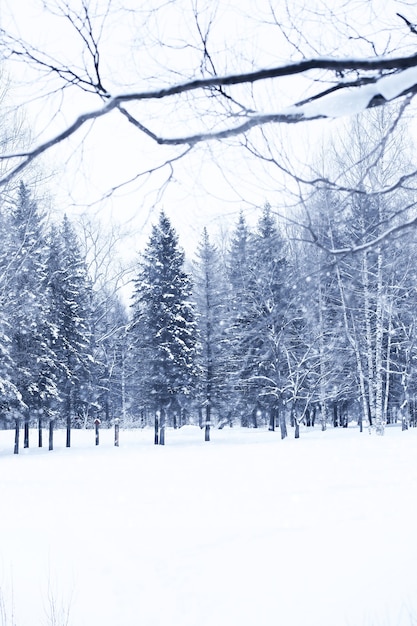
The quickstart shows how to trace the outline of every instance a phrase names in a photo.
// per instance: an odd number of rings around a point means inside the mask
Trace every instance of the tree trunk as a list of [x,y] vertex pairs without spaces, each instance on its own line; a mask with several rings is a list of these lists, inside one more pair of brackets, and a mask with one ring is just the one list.
[[159,444],[159,421],[158,416],[159,415],[155,414],[154,423],[154,444],[157,445]]
[[279,416],[279,420],[281,435],[281,439],[283,439],[287,436],[287,432],[286,421],[285,412],[281,410]]
[[[353,349],[355,356],[357,370],[362,403],[362,413],[360,419],[360,431],[362,432],[363,419],[367,420],[367,399],[365,385],[365,379],[363,370],[362,359],[356,328],[355,319],[351,310],[350,311],[350,316],[348,316],[348,306],[346,300],[345,292],[340,270],[339,265],[336,263],[336,272],[337,280],[342,306],[342,311],[346,335],[349,343]],[[350,329],[349,318],[351,321],[352,333]]]
[[161,409],[160,414],[160,419],[159,440],[159,445],[165,445],[165,426],[166,420],[165,409]]
[[98,419],[96,419],[94,423],[95,425],[95,445],[98,446],[99,444],[99,438],[100,420]]
[[114,443],[115,447],[119,447],[119,428],[120,430],[119,421],[120,421],[117,417],[115,420]]
[[321,276],[321,272],[319,272],[318,300],[319,314],[319,352],[320,356],[319,360],[320,378],[319,389],[321,417],[321,427],[322,431],[325,431],[327,427],[327,418],[326,385],[327,374],[326,367],[326,353],[324,337],[325,335],[325,331],[324,324],[325,326],[323,311],[324,311],[323,296],[323,290]]
[[206,406],[206,412],[205,433],[205,441],[208,442],[210,441],[210,435],[211,415],[211,407],[209,401]]
[[20,418],[16,418],[15,425],[15,435],[14,450],[14,454],[19,454],[19,446],[20,426]]
[[338,417],[337,404],[335,401],[333,404],[333,427],[338,427]]
[[383,343],[384,331],[383,327],[384,321],[382,297],[382,256],[380,248],[378,251],[378,259],[377,297],[376,308],[375,355],[375,411],[376,431],[378,435],[383,435],[385,430],[385,423],[383,413]]
[[29,418],[27,417],[25,417],[24,426],[24,448],[29,448]]
[[49,422],[49,449],[50,451],[53,450],[53,441],[54,425],[54,421],[51,419]]
[[362,269],[362,275],[364,294],[364,309],[366,337],[367,371],[368,401],[368,405],[370,417],[369,420],[371,426],[373,425],[375,417],[376,400],[375,389],[375,374],[374,349],[372,327],[374,312],[371,308],[371,302],[369,278],[370,272],[368,262],[368,252],[366,251],[363,256]]
[[71,445],[71,418],[70,414],[67,415],[66,426],[66,446],[68,449]]
[[298,420],[299,419],[295,419],[295,432],[294,434],[295,438],[299,438],[300,436],[300,424]]
[[40,415],[38,418],[38,446],[39,448],[43,447],[43,441],[42,422],[42,418]]
[[275,432],[275,419],[276,421],[275,407],[271,407],[269,413],[269,431]]

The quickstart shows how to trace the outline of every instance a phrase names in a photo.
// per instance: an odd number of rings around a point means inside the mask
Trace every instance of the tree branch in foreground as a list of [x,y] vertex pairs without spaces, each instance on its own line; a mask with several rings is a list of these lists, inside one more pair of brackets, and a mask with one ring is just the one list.
[[[406,57],[366,59],[343,59],[321,58],[305,60],[279,67],[221,77],[217,76],[193,80],[161,89],[120,94],[115,96],[109,96],[103,106],[81,115],[63,131],[32,150],[12,154],[0,155],[2,161],[21,159],[21,162],[0,178],[0,185],[8,183],[12,177],[19,173],[32,161],[52,147],[67,139],[88,122],[104,116],[117,109],[140,131],[144,133],[159,145],[191,145],[212,140],[219,140],[243,134],[255,127],[271,123],[290,124],[319,119],[332,118],[359,113],[370,107],[379,106],[405,95],[414,95],[417,91],[417,55]],[[336,84],[310,97],[280,111],[269,113],[248,113],[242,123],[217,130],[176,137],[159,136],[128,112],[122,105],[130,103],[166,99],[186,93],[202,90],[210,90],[215,87],[251,84],[261,81],[303,74],[316,70],[329,71],[337,77]],[[363,75],[353,81],[346,81],[343,77],[344,72],[359,71],[378,73],[374,75]],[[103,92],[98,96],[103,100]]]

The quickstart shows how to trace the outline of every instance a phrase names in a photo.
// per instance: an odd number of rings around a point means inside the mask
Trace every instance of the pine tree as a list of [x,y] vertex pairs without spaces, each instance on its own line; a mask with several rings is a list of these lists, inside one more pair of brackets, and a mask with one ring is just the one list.
[[11,338],[13,327],[13,309],[10,297],[10,287],[11,275],[10,259],[12,228],[10,215],[4,204],[0,204],[0,230],[2,241],[0,252],[0,428],[4,426],[18,415],[23,409],[22,398],[14,383],[14,374],[13,361],[11,355]]
[[241,215],[232,246],[230,256],[231,277],[233,298],[232,325],[233,345],[236,385],[240,392],[242,425],[257,424],[257,414],[259,410],[269,412],[272,424],[277,406],[277,398],[281,403],[281,390],[283,386],[283,361],[282,342],[287,302],[285,287],[286,272],[285,247],[268,203],[264,208],[255,233],[249,236]]
[[230,394],[230,410],[229,419],[232,424],[232,415],[237,411],[240,415],[242,425],[248,425],[247,412],[250,402],[247,396],[247,389],[243,389],[241,382],[242,350],[242,341],[248,329],[248,305],[250,294],[249,288],[251,277],[250,257],[251,253],[251,235],[243,213],[241,212],[232,236],[228,257],[228,278],[230,287],[227,328],[228,342],[228,376],[233,390]]
[[71,417],[83,418],[92,408],[90,377],[90,370],[92,365],[90,321],[91,290],[84,259],[81,254],[76,234],[66,215],[60,229],[52,227],[49,238],[48,281],[49,305],[48,319],[50,326],[49,340],[55,356],[60,402],[64,409],[64,414],[67,427],[67,446],[70,446]]
[[190,277],[184,272],[184,253],[178,244],[178,237],[166,215],[161,211],[158,223],[152,227],[152,233],[138,268],[132,305],[133,315],[131,330],[133,342],[132,351],[136,364],[136,376],[138,383],[138,389],[144,406],[159,414],[160,418],[160,443],[164,444],[166,411],[173,414],[182,408],[182,399],[190,396],[195,381],[196,369],[195,361],[196,353],[196,325],[194,307],[191,301],[192,287]]
[[11,211],[10,223],[12,230],[9,267],[8,306],[13,315],[10,338],[11,340],[10,353],[13,364],[13,375],[15,383],[25,407],[25,447],[28,447],[29,419],[35,415],[40,419],[52,398],[56,397],[57,392],[53,364],[53,354],[47,341],[47,321],[44,314],[47,307],[46,270],[46,245],[44,231],[44,216],[39,210],[27,187],[21,182],[17,200]]
[[228,397],[227,391],[226,358],[226,337],[225,333],[226,319],[227,287],[224,274],[224,270],[217,247],[211,243],[206,229],[204,229],[202,238],[197,249],[197,256],[194,265],[194,292],[198,314],[199,359],[200,369],[199,381],[202,398],[202,404],[205,408],[205,440],[210,441],[210,427],[212,419],[212,408],[216,409],[218,413],[227,408]]

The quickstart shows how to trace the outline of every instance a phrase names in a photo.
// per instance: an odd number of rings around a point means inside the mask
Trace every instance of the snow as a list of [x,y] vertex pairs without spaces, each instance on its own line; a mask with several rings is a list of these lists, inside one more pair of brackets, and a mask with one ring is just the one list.
[[321,97],[302,105],[294,105],[285,109],[281,114],[292,116],[302,115],[306,119],[312,119],[319,117],[335,118],[354,115],[364,111],[374,97],[380,95],[387,101],[393,100],[417,84],[417,67],[412,67],[381,77],[373,83],[354,87],[347,87]]
[[47,625],[52,605],[57,613],[70,609],[69,626],[135,626],[261,626],[281,624],[288,626],[408,626],[417,620],[417,549],[416,464],[417,428],[402,433],[399,427],[389,427],[382,438],[355,429],[303,429],[300,439],[280,440],[278,432],[237,428],[211,429],[211,443],[204,443],[204,431],[192,426],[175,431],[167,430],[166,447],[153,445],[153,430],[120,431],[120,447],[114,447],[114,430],[100,430],[100,446],[94,446],[94,431],[73,431],[71,449],[65,449],[65,432],[56,432],[55,451],[33,447],[13,456],[13,431],[0,431],[1,512],[0,521],[0,593],[10,618],[13,604],[16,626]]

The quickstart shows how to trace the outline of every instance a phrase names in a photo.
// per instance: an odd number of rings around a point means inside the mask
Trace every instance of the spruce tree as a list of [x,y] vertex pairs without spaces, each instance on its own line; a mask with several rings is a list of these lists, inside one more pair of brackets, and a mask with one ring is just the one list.
[[70,447],[70,436],[71,420],[73,416],[84,417],[91,409],[92,399],[91,395],[90,372],[93,360],[91,353],[90,312],[91,291],[84,258],[81,253],[76,234],[66,215],[60,229],[53,227],[50,232],[49,243],[48,276],[49,308],[48,316],[50,327],[49,340],[55,356],[60,402],[64,410],[64,415],[67,427],[67,446]]
[[11,217],[4,204],[0,202],[0,231],[2,239],[2,245],[0,251],[0,428],[5,427],[23,408],[21,396],[14,383],[14,370],[11,352],[11,339],[13,328],[13,309],[12,302],[9,296],[11,283],[10,262],[11,241],[12,235]]
[[210,427],[212,419],[212,408],[216,409],[218,414],[227,407],[228,398],[227,389],[226,353],[227,339],[226,335],[227,287],[224,274],[224,269],[217,247],[211,243],[206,229],[204,229],[202,238],[199,244],[194,265],[194,293],[198,312],[199,362],[200,367],[199,376],[199,391],[202,397],[201,405],[205,410],[205,438],[208,442],[210,438]]
[[55,375],[53,365],[53,354],[47,341],[47,322],[45,315],[48,305],[46,282],[46,243],[44,229],[44,216],[39,210],[36,202],[25,185],[21,182],[17,199],[11,210],[10,226],[12,230],[9,265],[8,306],[13,315],[10,326],[10,354],[13,364],[13,375],[15,383],[24,404],[25,430],[25,447],[28,447],[29,420],[35,416],[40,419],[52,398],[56,397],[57,392]]
[[285,293],[285,280],[286,266],[284,244],[268,203],[264,208],[255,233],[249,233],[243,217],[240,217],[230,251],[230,278],[232,290],[232,322],[231,329],[235,385],[240,397],[239,407],[242,425],[250,425],[257,426],[257,415],[259,410],[266,411],[271,415],[271,424],[274,425],[274,414],[277,408],[277,399],[281,399],[283,363],[281,348],[285,317],[286,300]]
[[159,414],[160,422],[160,444],[164,443],[166,413],[172,416],[183,408],[184,400],[191,395],[195,381],[196,369],[196,325],[194,307],[191,300],[192,288],[190,277],[184,270],[184,253],[178,243],[178,237],[165,213],[161,211],[158,223],[153,226],[150,238],[139,264],[132,303],[133,319],[130,329],[133,341],[132,352],[136,365],[137,395],[137,402]]

